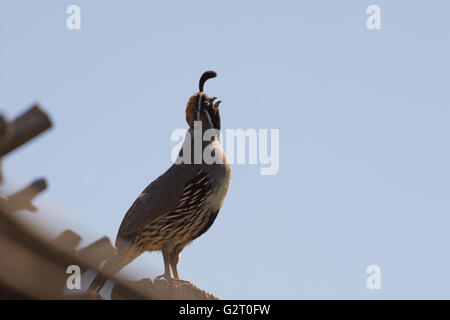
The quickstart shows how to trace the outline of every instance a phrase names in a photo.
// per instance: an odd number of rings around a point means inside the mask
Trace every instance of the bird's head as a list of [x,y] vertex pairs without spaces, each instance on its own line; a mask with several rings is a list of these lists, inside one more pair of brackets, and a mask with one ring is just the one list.
[[197,120],[202,121],[207,127],[211,127],[220,130],[220,117],[219,106],[221,101],[214,102],[218,97],[210,97],[205,93],[203,91],[204,84],[208,79],[216,77],[217,73],[213,71],[204,72],[199,81],[199,92],[190,97],[186,109],[186,120],[188,124],[191,128],[194,128],[194,121]]

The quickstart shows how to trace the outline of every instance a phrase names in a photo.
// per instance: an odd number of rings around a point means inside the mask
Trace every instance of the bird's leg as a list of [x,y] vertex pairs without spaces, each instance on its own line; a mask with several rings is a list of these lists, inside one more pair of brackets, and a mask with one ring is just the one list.
[[178,280],[179,278],[178,272],[177,269],[177,265],[179,261],[179,252],[178,252],[174,250],[169,255],[169,261],[172,272],[174,279]]
[[179,273],[178,275],[177,265],[179,261],[180,252],[177,250],[173,250],[169,255],[169,261],[172,272],[174,279],[172,279],[176,282],[186,283],[190,283],[188,281],[182,280],[179,279]]
[[158,280],[162,280],[160,279],[163,278],[167,281],[168,285],[169,295],[169,299],[174,299],[174,289],[173,280],[175,280],[171,277],[169,260],[169,256],[168,252],[167,247],[163,247],[162,252],[164,263],[164,274],[160,275],[161,276],[156,277],[154,281]]
[[164,263],[164,274],[161,275],[156,277],[155,280],[159,280],[162,278],[167,279],[165,280],[169,281],[173,280],[170,273],[169,258],[169,256],[167,250],[163,249],[162,252]]
[[177,264],[172,262],[170,264],[172,271],[172,272],[174,279],[179,280],[179,277],[177,269]]

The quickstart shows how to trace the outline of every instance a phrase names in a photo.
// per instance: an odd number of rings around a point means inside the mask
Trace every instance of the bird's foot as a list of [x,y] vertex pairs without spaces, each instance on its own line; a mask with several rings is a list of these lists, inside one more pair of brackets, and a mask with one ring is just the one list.
[[170,274],[163,273],[165,274],[160,275],[154,278],[156,279],[153,280],[158,281],[162,281],[163,279],[169,282],[173,281],[175,279],[171,277]]
[[167,281],[170,284],[190,284],[190,282],[185,280],[174,278],[169,275],[171,274],[162,274],[162,275],[155,277],[154,281],[163,281],[163,279]]
[[184,284],[190,284],[192,283],[186,280],[178,279],[173,278],[173,280],[175,283]]

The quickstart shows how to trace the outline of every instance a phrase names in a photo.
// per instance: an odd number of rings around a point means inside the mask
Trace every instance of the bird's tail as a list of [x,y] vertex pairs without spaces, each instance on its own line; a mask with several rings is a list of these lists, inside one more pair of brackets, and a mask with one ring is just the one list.
[[98,274],[92,282],[88,288],[87,292],[91,294],[98,293],[104,285],[108,279],[108,275],[113,275],[120,271],[124,267],[138,256],[139,256],[139,252],[130,248],[124,252],[120,253],[116,253],[113,257],[106,261],[102,269],[102,274]]

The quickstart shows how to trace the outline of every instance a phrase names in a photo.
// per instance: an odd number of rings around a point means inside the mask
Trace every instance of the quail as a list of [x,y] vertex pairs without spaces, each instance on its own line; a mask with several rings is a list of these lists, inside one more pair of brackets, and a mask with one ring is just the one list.
[[[189,98],[186,109],[186,118],[189,128],[177,159],[171,167],[148,186],[144,190],[134,202],[126,213],[120,226],[116,240],[117,253],[110,260],[106,261],[103,267],[104,274],[115,274],[124,267],[144,252],[157,251],[162,251],[164,266],[164,273],[158,277],[171,281],[179,279],[177,268],[181,251],[184,247],[207,231],[215,220],[222,205],[228,190],[231,176],[230,168],[223,150],[220,144],[219,135],[221,125],[219,107],[220,101],[215,102],[216,97],[210,97],[203,92],[204,83],[209,79],[217,76],[215,71],[205,71],[199,81],[199,92]],[[92,293],[100,290],[108,279],[104,276],[98,274],[87,290]],[[207,161],[202,156],[200,160],[194,161],[199,144],[196,140],[200,134],[200,154],[211,154],[216,161]],[[203,139],[203,134],[208,130],[210,139]]]

